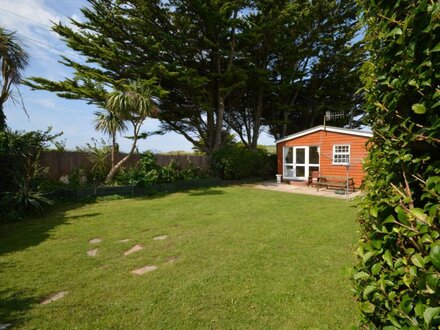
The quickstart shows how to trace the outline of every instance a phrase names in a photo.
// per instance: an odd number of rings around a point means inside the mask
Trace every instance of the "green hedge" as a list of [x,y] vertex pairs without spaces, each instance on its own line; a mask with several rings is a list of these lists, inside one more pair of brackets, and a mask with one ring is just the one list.
[[223,179],[230,180],[235,180],[246,179],[254,177],[269,177],[273,178],[276,172],[276,156],[268,154],[265,149],[250,150],[241,145],[236,144],[218,151],[213,155],[211,167],[215,175]]
[[367,121],[375,133],[369,146],[370,152],[365,167],[367,174],[364,186],[365,195],[360,202],[359,220],[362,228],[362,235],[358,251],[359,261],[354,276],[355,290],[361,314],[361,327],[373,329],[432,329],[440,326],[440,255],[439,222],[440,188],[440,88],[440,3],[436,1],[414,1],[362,0],[365,21],[367,25],[366,44],[371,57],[363,68],[363,82],[365,86]]

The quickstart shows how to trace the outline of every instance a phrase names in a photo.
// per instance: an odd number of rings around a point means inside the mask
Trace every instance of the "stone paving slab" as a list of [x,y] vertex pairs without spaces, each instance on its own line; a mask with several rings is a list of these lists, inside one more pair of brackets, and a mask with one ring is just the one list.
[[159,267],[152,265],[148,265],[146,266],[132,271],[132,273],[138,275],[142,275],[148,272],[150,272],[155,270]]
[[143,249],[143,246],[139,244],[138,244],[134,246],[130,249],[124,253],[124,256],[126,256],[139,251]]
[[97,244],[102,242],[102,239],[100,238],[96,238],[92,239],[88,242],[91,244]]
[[87,255],[93,257],[95,257],[97,255],[98,249],[95,249],[87,251]]
[[351,199],[360,195],[361,194],[360,190],[353,193],[349,193],[348,195],[343,194],[343,195],[336,194],[335,190],[327,189],[320,189],[318,192],[316,187],[300,186],[292,185],[284,183],[278,183],[271,181],[265,181],[260,183],[251,185],[253,188],[268,190],[284,192],[302,194],[310,195],[327,197],[343,199]]
[[48,304],[58,300],[64,297],[68,292],[69,291],[64,291],[57,293],[47,298],[40,303],[43,305]]
[[166,235],[159,235],[161,236],[157,236],[152,239],[157,241],[158,240],[163,240],[167,239],[168,236]]

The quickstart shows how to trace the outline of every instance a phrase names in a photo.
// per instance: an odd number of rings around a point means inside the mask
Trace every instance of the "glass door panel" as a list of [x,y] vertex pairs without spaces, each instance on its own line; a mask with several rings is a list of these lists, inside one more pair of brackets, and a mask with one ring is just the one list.
[[295,177],[298,178],[305,178],[305,171],[306,167],[304,166],[296,166],[295,169]]
[[306,152],[306,148],[301,147],[301,148],[296,147],[295,150],[295,163],[298,164],[305,164],[305,160],[306,158],[305,156]]
[[311,146],[313,147],[309,147],[309,164],[312,165],[319,165],[319,154],[318,147],[316,146]]

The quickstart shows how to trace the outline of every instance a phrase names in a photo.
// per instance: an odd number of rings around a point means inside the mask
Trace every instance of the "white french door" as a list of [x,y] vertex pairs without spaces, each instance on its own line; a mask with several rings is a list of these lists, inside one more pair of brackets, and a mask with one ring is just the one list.
[[285,147],[284,149],[283,162],[284,160],[283,169],[283,177],[286,179],[305,180],[311,175],[313,171],[319,171],[319,147],[315,146],[300,146],[296,147]]

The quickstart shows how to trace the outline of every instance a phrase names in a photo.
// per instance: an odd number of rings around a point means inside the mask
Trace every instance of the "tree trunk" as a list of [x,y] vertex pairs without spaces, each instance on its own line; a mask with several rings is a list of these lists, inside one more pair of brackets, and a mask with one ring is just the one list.
[[5,131],[7,126],[6,123],[6,117],[4,113],[3,104],[0,104],[0,132],[3,131]]
[[217,120],[216,124],[215,141],[213,151],[216,151],[220,149],[222,145],[222,134],[224,115],[225,108],[224,101],[224,96],[220,93],[218,97],[218,105],[217,116],[216,120]]
[[105,184],[110,184],[113,178],[119,170],[124,163],[131,157],[134,152],[136,148],[136,144],[138,139],[139,130],[141,125],[137,126],[137,124],[134,124],[134,137],[132,146],[130,152],[116,164],[112,167],[105,180]]
[[112,133],[112,141],[111,158],[111,166],[112,168],[115,167],[116,157],[116,137],[114,133]]
[[260,131],[261,121],[261,117],[263,105],[263,99],[264,91],[263,87],[260,87],[258,92],[257,107],[256,105],[255,119],[253,129],[252,137],[251,150],[256,150],[258,145],[258,140]]

